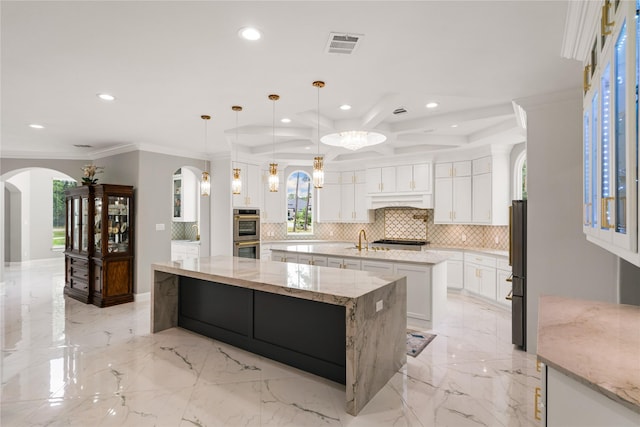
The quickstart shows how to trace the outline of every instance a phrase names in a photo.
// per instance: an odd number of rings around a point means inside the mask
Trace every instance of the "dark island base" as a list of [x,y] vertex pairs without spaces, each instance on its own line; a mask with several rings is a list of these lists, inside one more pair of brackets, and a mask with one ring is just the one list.
[[178,326],[326,378],[342,384],[346,384],[346,307],[265,292],[180,276],[179,290]]

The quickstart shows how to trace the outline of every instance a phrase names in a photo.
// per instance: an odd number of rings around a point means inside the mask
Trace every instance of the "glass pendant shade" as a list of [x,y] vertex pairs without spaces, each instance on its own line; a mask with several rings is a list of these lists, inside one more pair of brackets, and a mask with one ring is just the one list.
[[323,157],[319,156],[314,158],[313,165],[313,184],[315,188],[322,188],[324,184],[323,158]]
[[379,144],[383,142],[387,139],[386,136],[376,132],[360,131],[345,131],[340,133],[330,134],[321,138],[322,143],[333,146],[342,147],[354,151],[366,147]]
[[203,170],[202,174],[200,187],[201,191],[201,196],[210,196],[210,191],[211,187],[210,176],[208,172]]
[[278,165],[275,163],[270,163],[269,167],[269,171],[270,171],[268,179],[269,191],[272,192],[276,192],[278,191],[279,183],[279,178],[277,173],[277,169]]
[[242,183],[240,175],[240,169],[238,168],[234,168],[233,170],[232,191],[233,194],[241,194],[242,188]]

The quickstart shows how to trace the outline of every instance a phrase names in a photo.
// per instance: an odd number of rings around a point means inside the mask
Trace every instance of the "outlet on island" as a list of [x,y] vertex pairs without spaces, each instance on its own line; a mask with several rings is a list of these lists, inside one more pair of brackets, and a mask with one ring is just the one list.
[[381,311],[383,308],[383,300],[380,300],[376,302],[376,312]]

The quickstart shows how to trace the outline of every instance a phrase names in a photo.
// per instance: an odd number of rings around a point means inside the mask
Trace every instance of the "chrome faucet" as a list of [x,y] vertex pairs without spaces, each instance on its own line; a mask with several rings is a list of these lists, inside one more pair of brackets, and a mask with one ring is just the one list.
[[366,249],[368,252],[368,241],[366,235],[366,233],[364,229],[361,229],[359,233],[357,250],[358,249],[360,252],[362,249],[362,237],[364,236],[365,241],[366,245]]
[[200,241],[200,232],[198,224],[197,223],[192,225],[192,228],[196,228],[196,240],[199,241]]

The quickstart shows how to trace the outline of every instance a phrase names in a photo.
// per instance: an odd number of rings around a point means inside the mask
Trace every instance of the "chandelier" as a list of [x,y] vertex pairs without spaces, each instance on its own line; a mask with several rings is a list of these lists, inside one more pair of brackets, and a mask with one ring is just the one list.
[[335,146],[345,148],[354,151],[362,148],[379,144],[386,140],[386,136],[376,132],[362,131],[345,131],[327,135],[321,138],[321,142],[327,145]]

